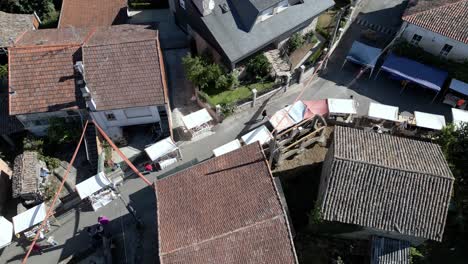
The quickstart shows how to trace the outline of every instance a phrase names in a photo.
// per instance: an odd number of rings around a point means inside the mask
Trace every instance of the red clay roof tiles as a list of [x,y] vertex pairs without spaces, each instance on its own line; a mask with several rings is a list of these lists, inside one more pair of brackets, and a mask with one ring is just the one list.
[[165,101],[159,58],[159,52],[157,44],[157,31],[148,29],[143,26],[134,26],[123,25],[97,30],[83,48],[83,60],[85,71],[85,78],[87,86],[96,105],[96,110],[104,110],[156,105],[164,105]]
[[258,144],[253,144],[219,157],[214,158],[171,176],[156,182],[160,246],[160,257],[163,264],[172,263],[221,263],[225,264],[238,263],[276,263],[280,264],[297,263],[294,247],[286,218],[275,183],[270,172],[261,148]]
[[429,30],[442,35],[459,41],[468,44],[468,0],[420,0],[414,5],[410,5],[403,16],[403,20],[407,21],[407,22]]
[[58,28],[73,27],[79,28],[82,27],[87,27],[110,26],[114,24],[119,24],[125,21],[127,17],[127,0],[63,0]]

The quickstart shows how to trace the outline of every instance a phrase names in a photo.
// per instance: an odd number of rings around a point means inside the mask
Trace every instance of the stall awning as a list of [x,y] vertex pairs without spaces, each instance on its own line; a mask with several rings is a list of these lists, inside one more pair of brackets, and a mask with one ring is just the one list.
[[397,121],[398,119],[398,115],[399,109],[398,107],[382,104],[371,102],[369,106],[368,116],[372,118],[389,120],[393,121]]
[[111,183],[108,178],[107,178],[103,172],[101,172],[96,175],[76,185],[76,188],[77,192],[81,199],[84,199],[102,189],[111,184]]
[[397,56],[391,53],[386,59],[381,68],[399,79],[408,80],[419,84],[423,86],[431,89],[436,91],[440,91],[442,86],[448,75],[448,73],[439,69],[431,67],[415,61],[411,60],[407,58]]
[[380,55],[382,50],[378,48],[373,47],[357,41],[354,41],[350,50],[347,55],[346,60],[348,60],[361,65],[370,67],[374,68],[377,61]]
[[357,114],[356,107],[354,100],[350,99],[327,99],[329,113],[334,114]]
[[213,119],[212,118],[206,109],[202,109],[183,117],[183,121],[187,129],[192,129],[196,127],[200,126],[211,121]]
[[[269,118],[269,120],[273,127],[279,131],[281,131],[298,123],[306,119],[314,116],[314,114],[305,102],[301,101],[296,101],[292,106],[288,106],[276,112],[273,116]],[[308,101],[311,102],[313,101]]]
[[257,141],[262,145],[269,142],[273,138],[270,132],[267,128],[267,127],[263,125],[241,137],[241,138],[246,145],[248,145]]
[[2,216],[0,216],[0,249],[6,246],[11,243],[13,234],[13,224]]
[[274,128],[278,131],[281,131],[290,127],[294,125],[295,123],[293,119],[291,118],[287,112],[287,110],[283,108],[284,109],[282,109],[278,111],[269,118],[269,121],[273,127]]
[[45,203],[36,206],[28,210],[13,217],[13,222],[14,230],[15,234],[17,234],[32,227],[41,222],[45,219],[47,212],[45,211],[47,211]]
[[415,111],[414,114],[415,114],[416,126],[435,130],[440,130],[446,125],[445,118],[444,116]]
[[217,148],[213,150],[213,154],[217,157],[235,150],[240,148],[241,146],[240,140],[236,139],[232,141]]
[[328,106],[326,98],[321,100],[305,101],[302,102],[307,105],[307,107],[309,111],[306,114],[304,118],[307,119],[313,116],[313,115],[317,115],[326,116],[328,113]]
[[176,145],[170,137],[164,139],[159,141],[147,148],[145,148],[145,151],[150,159],[154,161],[178,149]]
[[468,96],[468,83],[463,82],[456,79],[452,79],[451,83],[450,84],[449,88],[454,91],[462,94]]
[[456,127],[459,128],[461,127],[461,123],[468,123],[468,111],[454,108],[452,108],[452,112],[453,122]]

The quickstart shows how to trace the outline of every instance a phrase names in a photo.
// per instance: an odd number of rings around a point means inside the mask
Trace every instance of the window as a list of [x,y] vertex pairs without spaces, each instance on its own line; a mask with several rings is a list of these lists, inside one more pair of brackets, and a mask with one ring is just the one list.
[[278,5],[277,11],[278,13],[283,11],[288,8],[289,4],[288,0],[283,0],[285,1],[280,2]]
[[116,119],[115,115],[112,113],[106,113],[106,117],[108,121],[115,121]]
[[261,13],[261,21],[264,21],[269,18],[273,16],[274,10],[274,8],[272,7],[266,10]]
[[440,53],[441,56],[447,56],[450,51],[452,50],[453,46],[446,44],[445,44]]
[[138,108],[125,109],[124,112],[127,118],[132,118],[147,117],[151,117],[152,115],[151,110],[147,107],[136,107]]
[[179,3],[182,8],[185,9],[185,0],[179,0]]
[[414,34],[413,39],[412,37],[411,44],[412,44],[417,46],[421,40],[422,38],[423,37],[417,34]]

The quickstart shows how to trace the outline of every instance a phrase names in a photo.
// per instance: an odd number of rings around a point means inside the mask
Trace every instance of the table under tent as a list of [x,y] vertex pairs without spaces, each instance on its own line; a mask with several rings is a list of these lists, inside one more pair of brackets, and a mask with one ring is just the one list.
[[436,93],[432,101],[434,101],[437,96],[440,92],[444,83],[447,78],[448,74],[447,72],[412,60],[407,58],[401,57],[391,53],[385,60],[376,77],[377,78],[381,70],[389,73],[391,78],[402,81],[402,88],[400,93],[402,93],[409,83],[415,83],[422,87],[435,91]]
[[351,48],[348,53],[342,66],[342,69],[348,60],[349,61],[364,67],[364,70],[370,69],[370,73],[369,77],[372,76],[376,63],[380,56],[382,52],[382,50],[378,48],[368,45],[358,41],[354,41]]
[[[40,225],[39,224],[46,218],[47,212],[47,207],[45,203],[40,203],[42,204],[37,205],[13,217],[13,222],[14,232],[19,238],[23,234],[27,239],[31,240],[35,237],[36,233],[39,229]],[[45,233],[49,232],[50,227],[48,221],[43,230]]]
[[153,144],[145,149],[146,153],[153,163],[157,164],[161,169],[164,169],[180,160],[181,158],[181,154],[179,149],[173,140],[169,137],[168,137]]
[[462,123],[467,123],[468,125],[468,111],[454,108],[452,108],[452,114],[453,124],[454,124],[456,128],[460,128],[462,125]]
[[202,109],[197,111],[189,114],[189,115],[183,117],[182,119],[185,125],[185,126],[190,133],[192,137],[195,137],[211,129],[211,125],[210,124],[212,120],[211,116],[206,109]]
[[357,114],[357,109],[356,102],[352,99],[341,99],[329,98],[327,100],[329,116],[328,116],[330,120],[333,120],[340,123],[352,123],[354,118]]
[[107,187],[112,185],[112,183],[106,176],[103,171],[93,176],[80,183],[75,186],[78,194],[81,199],[88,199],[94,211],[96,211],[101,208],[105,206],[114,200],[117,196],[112,189]]
[[453,107],[457,107],[461,109],[466,109],[468,104],[468,83],[463,82],[456,79],[452,79],[450,84],[448,93],[445,95],[443,103],[447,104]]

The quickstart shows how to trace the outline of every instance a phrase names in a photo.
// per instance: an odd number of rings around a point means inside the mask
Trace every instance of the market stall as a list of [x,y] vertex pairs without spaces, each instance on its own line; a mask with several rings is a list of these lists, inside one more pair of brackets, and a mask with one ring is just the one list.
[[[441,90],[444,83],[447,78],[448,74],[447,72],[403,57],[400,57],[391,53],[385,60],[379,71],[383,70],[389,73],[391,78],[402,81],[402,88],[401,93],[407,87],[409,83],[415,83],[423,87],[427,88],[436,92],[435,99]],[[376,78],[377,78],[379,73],[377,73]]]
[[382,104],[371,102],[369,106],[368,117],[373,118],[371,119],[381,120],[398,121],[398,117],[399,109],[398,107]]
[[94,211],[95,211],[111,202],[116,196],[111,189],[105,189],[111,185],[111,181],[105,176],[104,172],[101,172],[96,175],[76,185],[77,192],[81,199],[87,199],[89,200]]
[[211,116],[206,109],[202,108],[204,109],[199,110],[188,115],[182,118],[187,130],[189,130],[193,138],[194,137],[203,133],[211,128],[210,122],[212,121],[212,117]]
[[[306,114],[304,118],[306,119],[311,117],[314,115],[319,115],[325,117],[327,116],[329,112],[328,109],[327,99],[323,99],[321,100],[316,100],[306,101],[302,101],[307,107],[309,111]],[[308,113],[312,113],[311,114],[309,117]]]
[[[19,236],[23,233],[26,238],[33,239],[40,225],[38,225],[46,218],[47,210],[45,202],[40,204],[21,213],[13,217],[13,221],[14,233]],[[45,232],[48,232],[49,228],[48,222],[44,229]]]
[[452,79],[450,84],[448,93],[445,95],[443,103],[447,104],[453,107],[457,107],[461,109],[466,109],[468,104],[468,83],[463,82],[456,79]]
[[273,138],[273,137],[268,129],[265,125],[263,125],[248,133],[241,137],[242,141],[247,145],[248,145],[257,141],[262,145],[263,145],[270,142]]
[[372,75],[376,63],[382,52],[382,50],[378,48],[370,46],[358,41],[354,41],[351,48],[346,57],[342,67],[349,61],[363,66],[371,69],[370,75]]
[[354,117],[357,113],[357,109],[355,101],[351,99],[339,99],[329,98],[331,99],[327,99],[329,116],[330,119],[334,120],[339,122],[350,123],[352,122]]
[[459,109],[452,108],[452,112],[453,122],[456,128],[460,128],[463,122],[464,123],[468,123],[468,111]]
[[2,216],[0,216],[0,249],[5,247],[9,245],[11,243],[13,234],[13,224],[5,218]]
[[217,157],[235,150],[240,148],[241,146],[240,140],[236,139],[232,141],[219,147],[213,150],[213,153],[215,157]]
[[446,125],[445,118],[444,116],[421,112],[416,111],[414,112],[416,125],[418,127],[434,130],[441,130]]
[[153,163],[158,163],[161,169],[163,169],[172,164],[177,162],[181,157],[180,150],[172,139],[168,137],[153,144],[145,149],[145,151]]

